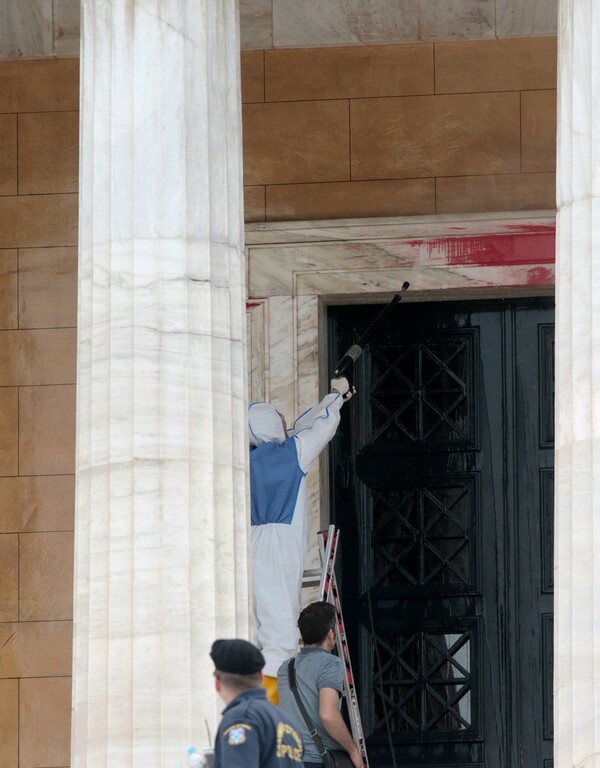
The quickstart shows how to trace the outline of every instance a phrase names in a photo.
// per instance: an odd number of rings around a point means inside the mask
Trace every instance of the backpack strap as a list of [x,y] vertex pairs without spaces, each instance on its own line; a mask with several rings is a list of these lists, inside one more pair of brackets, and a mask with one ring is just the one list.
[[318,749],[321,757],[326,765],[328,764],[328,757],[327,752],[316,728],[311,720],[309,715],[303,702],[297,687],[295,665],[295,658],[292,658],[288,666],[288,675],[290,688],[295,698],[298,707],[309,730],[310,734]]

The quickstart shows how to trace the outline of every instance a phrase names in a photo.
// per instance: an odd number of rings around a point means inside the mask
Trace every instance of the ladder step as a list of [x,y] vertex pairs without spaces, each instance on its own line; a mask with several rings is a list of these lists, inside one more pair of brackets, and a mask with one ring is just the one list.
[[303,573],[302,584],[302,588],[309,587],[319,586],[321,578],[321,569],[307,569]]

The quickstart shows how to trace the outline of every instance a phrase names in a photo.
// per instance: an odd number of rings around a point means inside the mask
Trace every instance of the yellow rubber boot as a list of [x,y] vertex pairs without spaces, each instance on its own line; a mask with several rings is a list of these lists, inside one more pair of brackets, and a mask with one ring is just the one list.
[[279,697],[277,683],[277,678],[270,676],[264,676],[263,685],[267,692],[267,697],[270,702],[276,705],[279,705]]

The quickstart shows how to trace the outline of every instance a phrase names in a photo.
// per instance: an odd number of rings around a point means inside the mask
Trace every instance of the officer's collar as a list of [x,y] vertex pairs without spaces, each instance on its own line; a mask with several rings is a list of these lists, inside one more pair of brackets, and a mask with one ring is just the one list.
[[331,652],[321,646],[312,645],[310,646],[305,646],[300,649],[300,654],[304,654],[321,651],[329,654]]
[[267,691],[261,686],[259,687],[251,688],[243,691],[236,695],[222,711],[222,715],[242,700],[255,698],[258,699],[267,699]]

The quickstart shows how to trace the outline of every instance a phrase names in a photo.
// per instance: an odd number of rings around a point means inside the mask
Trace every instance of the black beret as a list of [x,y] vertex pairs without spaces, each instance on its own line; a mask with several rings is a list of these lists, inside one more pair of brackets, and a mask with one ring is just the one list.
[[261,652],[251,643],[242,639],[218,639],[213,643],[210,654],[217,670],[222,672],[243,675],[250,675],[258,672],[265,666],[265,660]]

